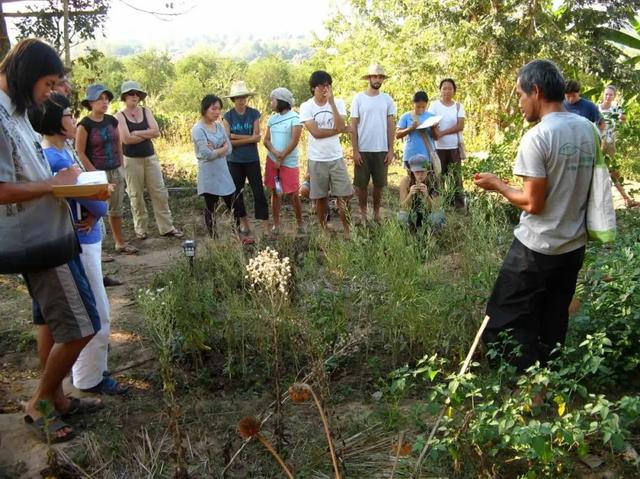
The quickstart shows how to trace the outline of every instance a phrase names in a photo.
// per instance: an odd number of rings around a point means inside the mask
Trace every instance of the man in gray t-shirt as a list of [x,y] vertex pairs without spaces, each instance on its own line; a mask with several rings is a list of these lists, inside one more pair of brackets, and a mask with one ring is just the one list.
[[513,173],[523,178],[523,190],[513,188],[491,173],[476,174],[475,183],[483,189],[500,193],[511,203],[524,211],[514,232],[515,238],[502,266],[487,307],[487,315],[491,318],[482,339],[488,344],[496,342],[500,332],[510,330],[511,337],[520,347],[521,355],[510,355],[507,359],[521,371],[538,361],[544,364],[557,344],[564,344],[568,322],[568,307],[575,291],[577,275],[582,265],[587,237],[585,224],[586,206],[594,161],[598,145],[596,128],[586,119],[564,111],[562,103],[564,94],[564,81],[561,73],[552,62],[536,60],[521,69],[517,82],[517,89],[520,99],[520,106],[528,122],[539,122],[522,137]]

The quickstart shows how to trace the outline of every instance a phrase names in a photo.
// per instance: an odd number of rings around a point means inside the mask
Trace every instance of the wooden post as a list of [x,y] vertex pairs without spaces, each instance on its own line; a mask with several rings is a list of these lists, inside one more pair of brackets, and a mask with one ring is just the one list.
[[70,49],[69,38],[69,7],[68,0],[63,0],[63,11],[64,15],[63,24],[64,55],[64,63],[67,68],[71,67]]

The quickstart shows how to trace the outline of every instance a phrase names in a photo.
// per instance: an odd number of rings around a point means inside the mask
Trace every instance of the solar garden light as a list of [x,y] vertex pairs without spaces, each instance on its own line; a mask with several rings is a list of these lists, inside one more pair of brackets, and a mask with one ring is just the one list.
[[188,258],[191,269],[193,270],[193,265],[196,249],[196,244],[195,240],[186,240],[182,243],[182,247],[186,258]]

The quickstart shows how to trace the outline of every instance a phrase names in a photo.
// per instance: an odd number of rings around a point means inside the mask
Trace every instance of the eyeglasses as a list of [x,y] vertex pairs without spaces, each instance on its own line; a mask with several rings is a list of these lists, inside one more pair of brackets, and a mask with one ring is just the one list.
[[140,97],[140,92],[136,91],[130,91],[125,93],[127,94],[125,95],[130,96],[136,96]]

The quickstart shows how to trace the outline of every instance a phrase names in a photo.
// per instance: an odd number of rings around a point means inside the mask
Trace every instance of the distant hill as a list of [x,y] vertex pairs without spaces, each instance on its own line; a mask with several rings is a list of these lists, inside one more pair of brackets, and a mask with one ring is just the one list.
[[[162,41],[154,42],[153,47],[158,50],[167,51],[174,58],[180,58],[198,46],[204,46],[215,49],[222,56],[250,61],[259,58],[271,55],[276,55],[286,60],[297,62],[310,57],[313,52],[311,45],[312,39],[304,35],[286,35],[271,37],[262,37],[250,34],[224,34],[222,35],[199,35],[176,41]],[[118,57],[124,57],[139,53],[150,48],[149,44],[137,43],[120,43],[101,40],[89,42],[88,47],[100,49],[104,53]]]

